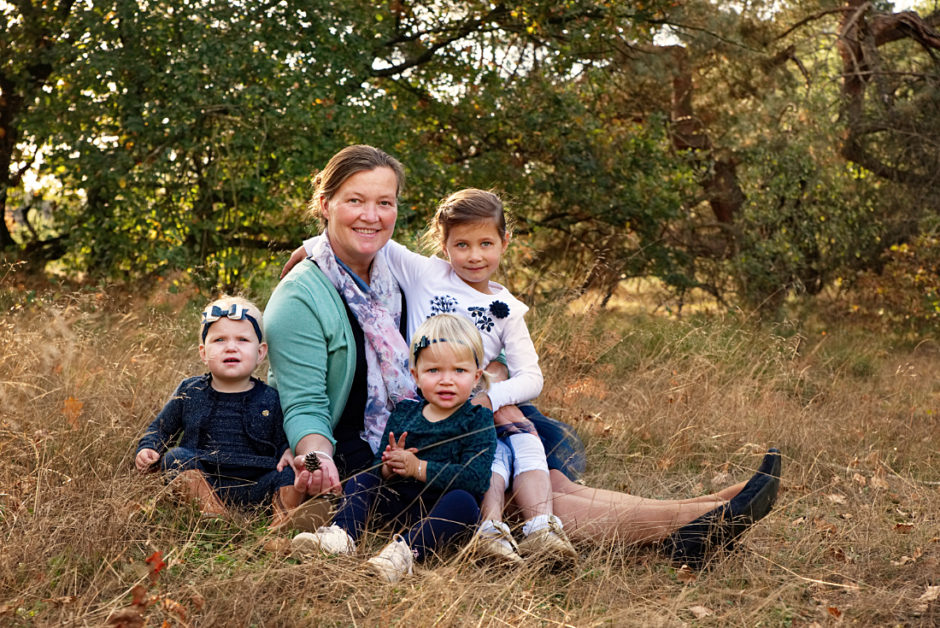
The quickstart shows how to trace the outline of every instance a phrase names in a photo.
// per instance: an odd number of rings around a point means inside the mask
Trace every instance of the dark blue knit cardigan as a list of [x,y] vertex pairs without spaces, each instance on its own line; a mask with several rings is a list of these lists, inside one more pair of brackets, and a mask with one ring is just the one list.
[[211,374],[186,379],[182,382],[159,414],[149,426],[140,441],[137,451],[146,448],[152,449],[162,454],[170,447],[177,446],[192,450],[204,461],[220,464],[274,469],[281,455],[289,445],[283,427],[283,417],[277,391],[255,377],[250,378],[255,386],[246,394],[240,439],[235,442],[226,443],[216,451],[199,450],[200,434],[212,412],[215,399],[224,394],[213,390],[211,386]]

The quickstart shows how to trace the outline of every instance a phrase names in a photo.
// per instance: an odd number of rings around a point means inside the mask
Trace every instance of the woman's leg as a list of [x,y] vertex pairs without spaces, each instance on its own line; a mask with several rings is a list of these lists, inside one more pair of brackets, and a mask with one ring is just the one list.
[[581,486],[573,483],[561,472],[552,469],[551,475],[554,492],[554,513],[562,519],[568,535],[578,540],[617,540],[629,543],[645,544],[662,541],[673,531],[727,502],[717,496],[706,496],[698,501],[649,499],[612,491]]
[[[728,514],[735,516],[741,514],[745,527],[764,516],[772,504],[779,484],[780,468],[780,455],[778,450],[770,449],[757,471],[748,482],[735,484],[714,494],[688,500],[655,500],[607,490],[580,486],[572,482],[561,472],[552,469],[551,474],[554,492],[554,513],[561,518],[570,535],[578,539],[592,540],[613,539],[633,543],[652,543],[661,541],[680,528],[721,507],[728,505],[732,507]],[[750,512],[758,506],[761,512]]]

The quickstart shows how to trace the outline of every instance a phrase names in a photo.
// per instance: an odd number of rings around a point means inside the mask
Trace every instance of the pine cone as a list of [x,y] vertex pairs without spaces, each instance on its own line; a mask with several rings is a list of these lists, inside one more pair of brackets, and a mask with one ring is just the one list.
[[319,460],[318,456],[314,453],[307,453],[304,458],[304,465],[307,471],[312,472],[319,470],[321,466]]

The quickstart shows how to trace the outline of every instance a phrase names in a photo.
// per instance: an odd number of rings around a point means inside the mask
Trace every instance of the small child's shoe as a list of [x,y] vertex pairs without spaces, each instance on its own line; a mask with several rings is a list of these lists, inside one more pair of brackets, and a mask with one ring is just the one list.
[[579,556],[564,531],[560,520],[554,515],[549,515],[546,527],[530,532],[519,544],[519,552],[528,558],[542,558],[550,562],[568,562],[575,561]]
[[518,564],[523,561],[518,551],[518,547],[508,527],[504,522],[494,520],[483,523],[474,535],[467,548],[469,556],[474,559],[481,558],[490,558],[505,562]]
[[291,554],[299,558],[308,557],[319,552],[331,555],[344,555],[354,553],[356,549],[355,542],[344,529],[335,525],[321,527],[314,533],[305,532],[297,535],[291,540]]
[[367,563],[378,576],[387,582],[393,584],[398,582],[405,576],[413,573],[413,566],[414,556],[411,549],[400,535],[395,535],[394,540],[388,544],[375,556],[369,559]]

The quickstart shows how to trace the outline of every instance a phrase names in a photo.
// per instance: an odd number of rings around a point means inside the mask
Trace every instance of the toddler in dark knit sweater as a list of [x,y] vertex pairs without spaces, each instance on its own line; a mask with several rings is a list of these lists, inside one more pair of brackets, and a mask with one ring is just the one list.
[[496,440],[491,410],[468,401],[476,385],[485,376],[480,363],[483,355],[481,334],[465,317],[443,314],[430,318],[416,330],[411,347],[411,372],[423,397],[421,401],[402,401],[391,412],[382,441],[389,443],[375,458],[375,470],[363,472],[346,481],[343,501],[332,526],[322,527],[315,533],[301,533],[292,542],[293,551],[301,556],[315,550],[337,554],[352,553],[371,518],[405,530],[367,562],[381,578],[393,583],[412,571],[412,564],[469,535],[479,521],[479,500],[488,487]]

